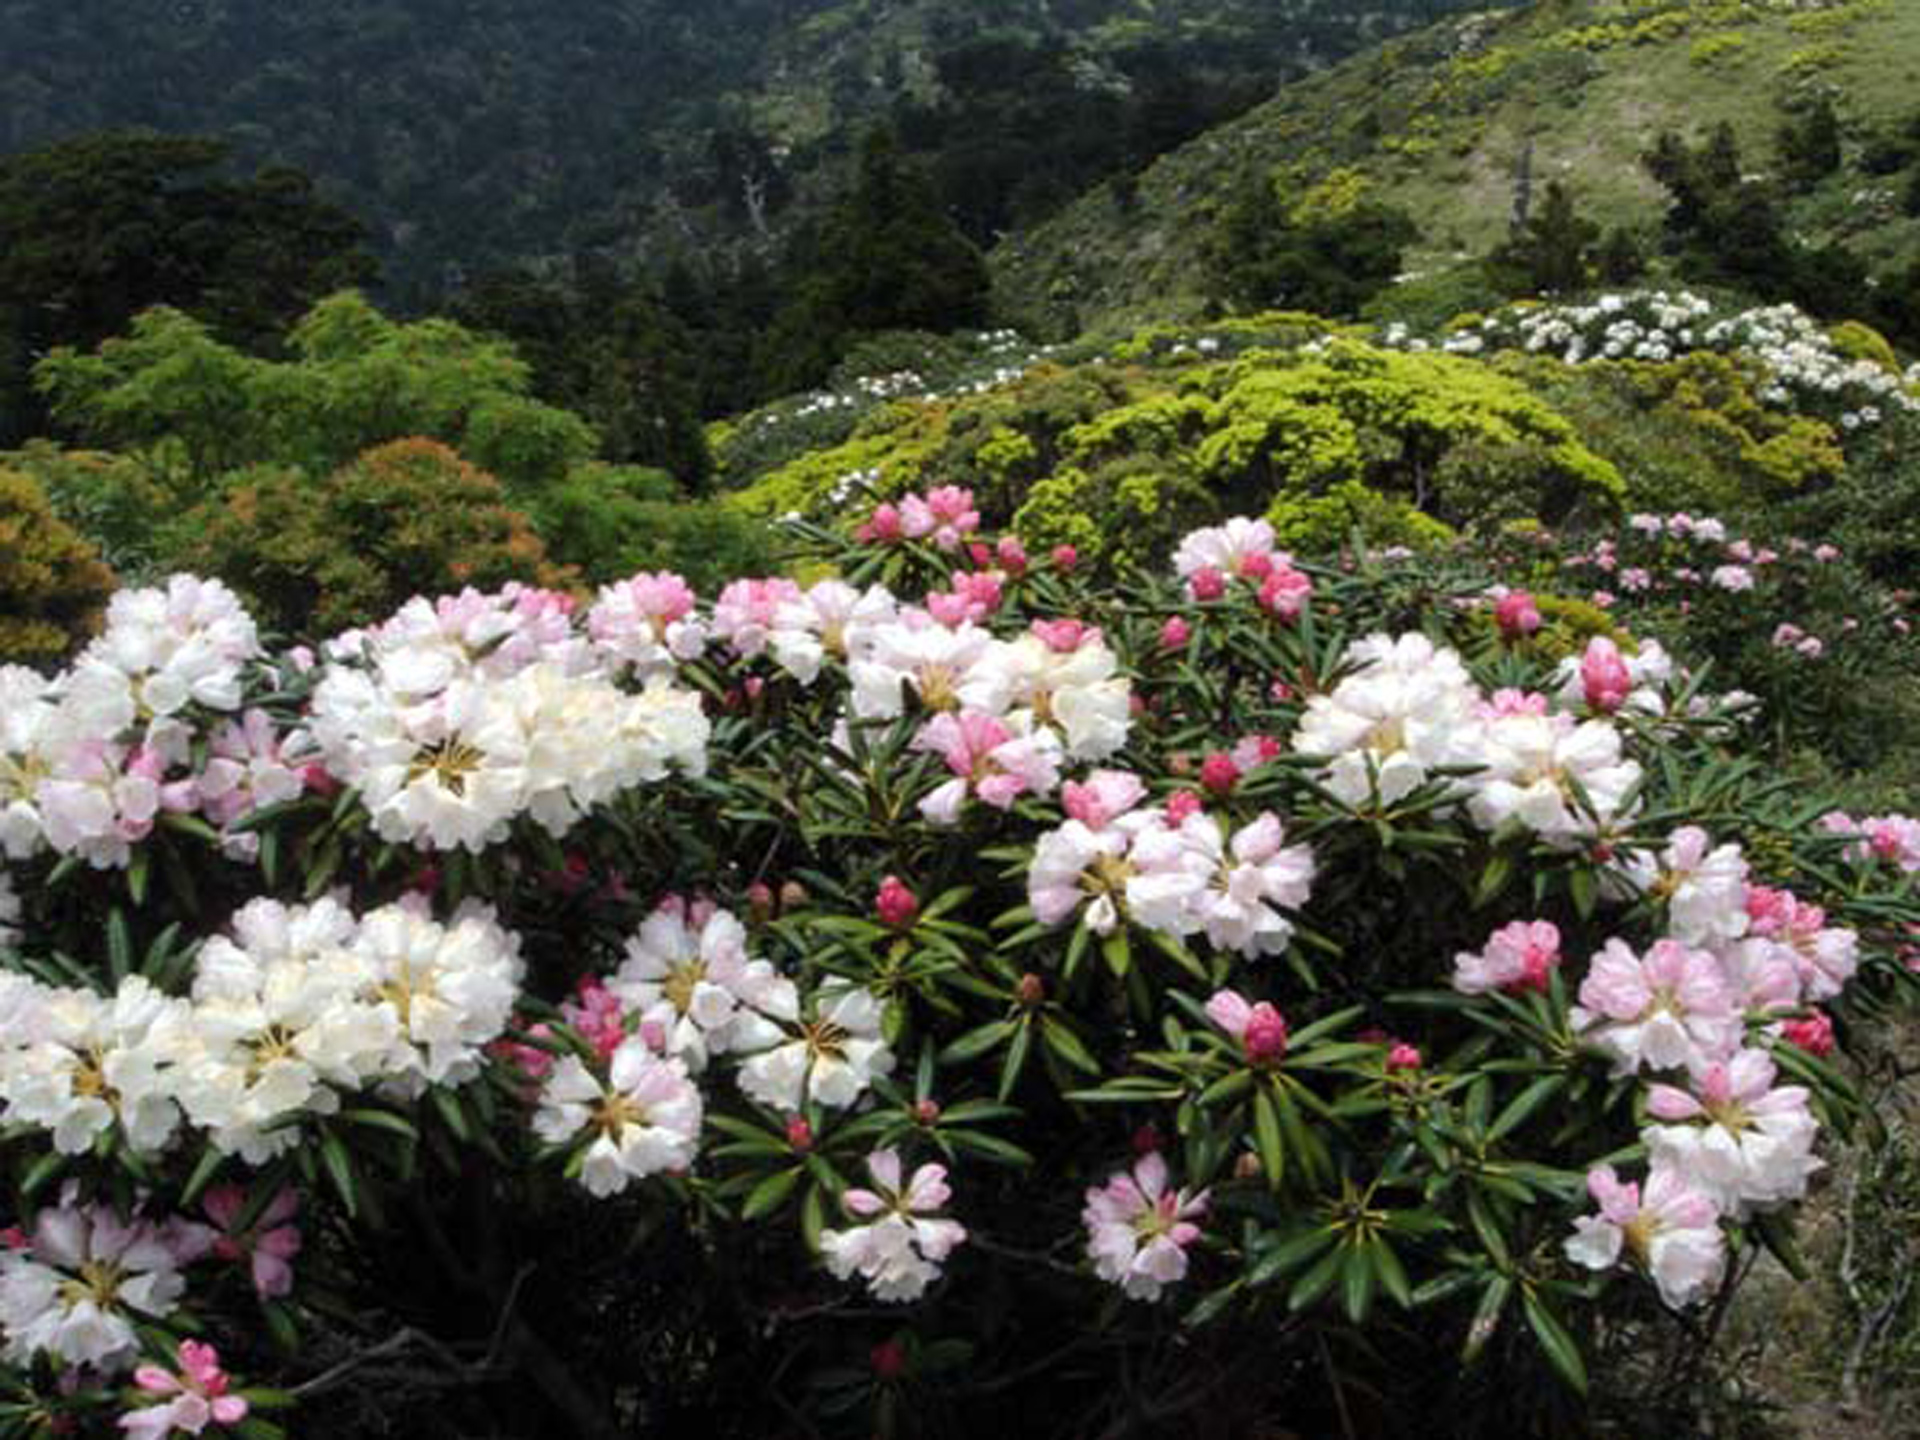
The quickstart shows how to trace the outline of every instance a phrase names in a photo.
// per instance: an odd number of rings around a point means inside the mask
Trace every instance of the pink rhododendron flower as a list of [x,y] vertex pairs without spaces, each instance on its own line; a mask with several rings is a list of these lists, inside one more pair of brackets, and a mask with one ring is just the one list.
[[906,537],[899,508],[890,502],[883,502],[875,508],[868,520],[856,529],[854,537],[864,543],[895,543]]
[[931,824],[946,825],[957,823],[960,811],[969,793],[997,809],[1008,810],[1019,796],[1030,793],[1044,796],[1055,789],[1062,754],[1059,739],[1050,728],[1020,733],[998,718],[972,710],[958,715],[947,713],[933,716],[915,737],[911,748],[938,753],[955,777],[923,799],[918,807]]
[[1158,1150],[1141,1157],[1131,1170],[1115,1174],[1104,1186],[1089,1188],[1082,1217],[1088,1232],[1088,1253],[1100,1278],[1119,1285],[1131,1299],[1158,1300],[1164,1287],[1185,1278],[1188,1267],[1187,1250],[1202,1234],[1197,1220],[1207,1212],[1208,1193],[1171,1189],[1166,1164]]
[[1068,544],[1060,544],[1053,549],[1050,556],[1052,564],[1055,569],[1067,574],[1077,567],[1079,556],[1075,546]]
[[1261,581],[1257,599],[1261,607],[1276,618],[1290,622],[1297,619],[1309,601],[1314,589],[1311,578],[1287,565],[1279,565]]
[[1516,921],[1494,932],[1481,954],[1463,953],[1456,955],[1452,987],[1464,994],[1482,994],[1495,990],[1517,993],[1532,991],[1544,993],[1549,989],[1550,978],[1561,962],[1559,930],[1550,921]]
[[188,1339],[178,1346],[179,1374],[175,1374],[150,1363],[138,1366],[134,1374],[134,1384],[146,1394],[169,1397],[162,1403],[128,1411],[119,1418],[117,1426],[138,1440],[161,1440],[176,1432],[200,1435],[211,1425],[225,1427],[239,1424],[248,1415],[249,1405],[244,1397],[228,1393],[231,1381],[220,1367],[218,1354],[213,1346]]
[[802,600],[802,592],[795,582],[783,578],[734,580],[724,588],[714,606],[712,628],[715,638],[730,643],[736,655],[746,659],[757,656],[766,648],[781,607]]
[[1725,1266],[1726,1249],[1717,1209],[1710,1197],[1692,1186],[1681,1172],[1655,1164],[1643,1194],[1639,1184],[1621,1182],[1612,1166],[1600,1165],[1588,1173],[1588,1190],[1599,1206],[1599,1214],[1575,1220],[1575,1234],[1564,1243],[1565,1254],[1575,1262],[1595,1271],[1615,1266],[1624,1251],[1649,1273],[1668,1307],[1680,1309],[1705,1297],[1719,1282]]
[[1085,782],[1067,781],[1062,788],[1062,804],[1067,815],[1094,830],[1101,830],[1137,806],[1146,794],[1145,784],[1138,776],[1122,771],[1098,770],[1091,773]]
[[290,1293],[293,1283],[292,1260],[302,1249],[301,1231],[292,1223],[299,1209],[298,1194],[289,1187],[278,1192],[245,1233],[234,1229],[246,1207],[246,1191],[236,1183],[212,1187],[203,1198],[202,1210],[222,1233],[213,1241],[211,1253],[225,1260],[247,1262],[254,1287],[262,1299],[273,1299]]
[[1631,1074],[1643,1064],[1657,1071],[1728,1055],[1739,1043],[1743,1026],[1720,963],[1712,954],[1671,939],[1656,941],[1643,958],[1616,937],[1594,957],[1571,1014],[1574,1027],[1615,1060],[1615,1075]]
[[1031,622],[1030,629],[1055,654],[1072,654],[1087,644],[1098,644],[1102,638],[1099,628],[1076,619],[1067,618],[1054,620],[1038,619]]
[[890,1302],[917,1299],[936,1278],[944,1261],[968,1236],[960,1223],[935,1215],[952,1198],[944,1165],[922,1164],[904,1185],[899,1153],[891,1148],[874,1151],[866,1163],[875,1188],[850,1187],[842,1196],[842,1206],[862,1222],[845,1230],[830,1229],[821,1233],[821,1251],[832,1274],[843,1280],[859,1273],[876,1299]]
[[939,549],[950,551],[959,548],[980,523],[980,516],[974,505],[972,491],[961,487],[941,486],[925,494],[907,496],[899,506],[900,528],[907,539],[930,538]]

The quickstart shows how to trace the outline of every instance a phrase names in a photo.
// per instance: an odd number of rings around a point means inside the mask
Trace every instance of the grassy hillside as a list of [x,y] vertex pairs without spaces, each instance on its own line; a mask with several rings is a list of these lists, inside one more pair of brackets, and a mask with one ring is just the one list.
[[[992,259],[1005,316],[1046,331],[1192,313],[1200,308],[1201,250],[1209,227],[1236,187],[1258,174],[1301,188],[1341,166],[1360,170],[1377,196],[1407,208],[1423,230],[1411,267],[1426,271],[1487,249],[1506,232],[1519,159],[1531,143],[1535,185],[1557,177],[1571,184],[1585,209],[1611,223],[1653,223],[1663,198],[1637,159],[1662,128],[1699,136],[1724,119],[1735,127],[1749,169],[1771,164],[1775,132],[1792,107],[1822,92],[1833,95],[1845,126],[1849,162],[1856,160],[1865,142],[1920,107],[1920,6],[1898,0],[1685,0],[1635,5],[1613,0],[1548,0],[1513,14],[1484,13],[1450,20],[1287,87],[1274,100],[1162,158],[1144,174],[1133,196],[1089,195],[1042,227],[1002,244]],[[1793,225],[1806,237],[1843,239],[1877,262],[1920,242],[1920,222],[1899,215],[1898,190],[1907,177],[1867,177],[1850,167],[1794,208]]]

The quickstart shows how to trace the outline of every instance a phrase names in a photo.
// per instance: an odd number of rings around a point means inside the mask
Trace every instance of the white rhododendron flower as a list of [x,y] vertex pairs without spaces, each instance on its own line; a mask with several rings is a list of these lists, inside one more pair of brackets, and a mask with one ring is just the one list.
[[117,1126],[129,1147],[140,1154],[157,1154],[172,1138],[180,1118],[171,1070],[189,1051],[191,1006],[157,991],[145,977],[135,975],[122,982],[115,994],[106,998],[88,989],[41,990],[33,1030],[19,1047],[0,1053],[0,1095],[4,1095],[6,1122],[28,1124],[49,1132],[56,1149],[64,1155],[84,1154],[100,1136]]
[[998,715],[1006,709],[1008,681],[1004,675],[982,673],[982,663],[995,642],[989,632],[971,624],[944,627],[923,611],[908,610],[894,623],[878,625],[872,633],[869,654],[850,663],[852,713],[863,719],[892,719],[903,712],[903,686],[927,709],[938,712],[967,707]]
[[1658,1122],[1644,1132],[1654,1162],[1674,1169],[1731,1215],[1743,1216],[1753,1209],[1803,1197],[1809,1177],[1823,1164],[1810,1153],[1818,1127],[1809,1107],[1809,1093],[1802,1085],[1775,1086],[1776,1067],[1765,1051],[1744,1048],[1728,1059],[1693,1063],[1689,1090],[1658,1083],[1648,1092],[1648,1109]]
[[995,642],[979,662],[979,683],[991,695],[994,708],[1029,711],[1035,724],[1057,728],[1064,740],[1066,756],[1075,761],[1100,761],[1124,747],[1131,722],[1131,688],[1119,672],[1118,658],[1096,630],[1072,621],[1036,622],[1034,629],[1009,642]]
[[1563,1248],[1570,1259],[1592,1270],[1612,1269],[1625,1253],[1649,1273],[1667,1306],[1679,1309],[1703,1299],[1717,1287],[1725,1268],[1726,1249],[1717,1209],[1711,1197],[1694,1187],[1682,1172],[1656,1161],[1645,1187],[1619,1180],[1612,1166],[1598,1166],[1588,1174],[1588,1190],[1600,1208],[1598,1215],[1579,1217]]
[[1329,763],[1319,778],[1329,791],[1345,803],[1359,805],[1373,798],[1390,805],[1426,782],[1436,766],[1479,763],[1479,723],[1473,711],[1478,697],[1457,653],[1437,646],[1419,632],[1399,636],[1373,635],[1351,646],[1346,659],[1357,667],[1329,693],[1312,696],[1291,744],[1296,753],[1325,758]]
[[795,1113],[810,1101],[829,1108],[847,1109],[869,1088],[874,1077],[891,1074],[895,1058],[881,1035],[883,1004],[869,990],[842,982],[827,982],[814,997],[809,1018],[801,1013],[797,992],[790,981],[781,981],[764,1000],[765,1012],[782,1023],[783,1041],[745,1060],[739,1071],[739,1085],[753,1099],[774,1109]]
[[874,1188],[851,1187],[842,1196],[842,1205],[861,1222],[848,1228],[823,1230],[820,1239],[821,1252],[831,1273],[843,1281],[859,1273],[876,1299],[892,1303],[916,1299],[940,1276],[942,1263],[967,1237],[962,1224],[935,1214],[952,1198],[945,1165],[922,1164],[903,1185],[901,1159],[894,1149],[875,1150],[866,1163]]
[[780,602],[775,608],[768,645],[777,665],[804,685],[813,685],[828,658],[844,663],[867,657],[878,627],[894,622],[899,609],[893,595],[878,584],[862,591],[840,580],[819,580],[799,596]]
[[0,1252],[0,1333],[4,1333],[6,1360],[25,1367],[40,1355],[111,1374],[132,1363],[140,1348],[133,1324],[165,1322],[184,1293],[185,1282],[178,1268],[207,1247],[212,1234],[136,1220],[122,1221],[103,1205],[77,1206],[70,1192],[60,1207],[44,1209],[34,1218],[25,1249]]
[[748,958],[746,930],[732,913],[704,904],[691,905],[676,900],[661,904],[626,943],[624,961],[605,986],[625,1007],[639,1015],[641,1026],[660,1035],[658,1045],[667,1055],[684,1060],[691,1072],[700,1073],[713,1055],[763,1050],[782,1041],[784,1032],[761,1008],[778,1002],[784,983],[767,961]]
[[703,1111],[701,1095],[680,1059],[658,1056],[637,1036],[613,1050],[604,1080],[573,1054],[560,1059],[542,1089],[532,1127],[543,1140],[564,1145],[585,1131],[593,1135],[580,1160],[579,1181],[596,1198],[620,1193],[634,1180],[665,1172],[680,1172],[691,1166],[698,1147]]
[[1280,911],[1300,908],[1309,895],[1316,866],[1308,846],[1285,846],[1284,829],[1278,817],[1266,812],[1227,839],[1219,819],[1196,812],[1174,827],[1163,820],[1141,828],[1129,853],[1133,869],[1125,890],[1127,911],[1138,924],[1178,937],[1204,933],[1212,944],[1252,958],[1285,950],[1294,926]]
[[482,1049],[500,1036],[511,1016],[523,970],[517,937],[500,927],[490,907],[470,901],[445,925],[432,920],[422,904],[405,901],[370,912],[362,919],[353,942],[354,954],[368,965],[373,996],[379,1005],[390,1009],[398,1025],[398,1039],[383,1069],[408,1092],[429,1084],[460,1085],[477,1074]]
[[1184,579],[1203,569],[1211,569],[1229,577],[1242,575],[1248,561],[1256,558],[1286,561],[1291,557],[1275,554],[1276,539],[1272,525],[1267,520],[1233,516],[1219,526],[1199,529],[1188,533],[1177,547],[1174,557],[1175,570]]
[[378,1079],[400,1041],[399,1018],[392,1007],[374,1003],[375,969],[353,946],[358,927],[353,915],[335,901],[324,899],[309,906],[288,908],[273,900],[255,900],[234,916],[232,938],[217,935],[203,946],[196,963],[191,1024],[194,1046],[174,1074],[178,1096],[191,1124],[208,1132],[215,1146],[257,1165],[299,1143],[299,1127],[283,1123],[289,1115],[333,1113],[340,1103],[335,1087],[351,1091]]
[[84,650],[69,679],[69,692],[93,733],[106,737],[155,718],[175,716],[191,704],[229,712],[241,706],[243,666],[261,655],[256,628],[236,596],[222,582],[175,574],[163,587],[121,590],[111,599],[103,632]]
[[[1470,777],[1469,813],[1477,824],[1490,832],[1512,818],[1552,844],[1572,847],[1619,820],[1622,803],[1641,777],[1640,764],[1623,756],[1620,732],[1603,719],[1577,723],[1567,714],[1515,713],[1488,719],[1482,732],[1484,773]],[[1592,813],[1580,810],[1575,786],[1584,793]]]
[[28,859],[47,843],[38,786],[48,769],[63,726],[49,679],[21,666],[0,666],[0,856],[14,860]]

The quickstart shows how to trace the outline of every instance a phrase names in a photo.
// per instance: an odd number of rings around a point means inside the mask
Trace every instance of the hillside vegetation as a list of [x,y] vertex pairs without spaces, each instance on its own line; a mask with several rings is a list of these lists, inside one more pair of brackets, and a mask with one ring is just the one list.
[[[793,197],[836,169],[862,127],[904,105],[937,110],[957,99],[939,61],[953,49],[991,42],[1039,54],[1060,91],[1101,103],[1143,87],[1186,96],[1193,115],[1159,144],[1184,138],[1221,113],[1208,103],[1252,104],[1278,81],[1464,7],[1468,0],[1292,0],[1283,4],[1016,0],[508,0],[321,0],[293,7],[220,0],[134,6],[111,0],[0,0],[0,46],[10,77],[0,100],[0,155],[101,128],[137,126],[231,140],[245,160],[297,166],[368,222],[401,293],[433,294],[457,271],[586,249],[651,258],[662,247],[757,239]],[[1140,113],[1138,141],[1153,146],[1154,116]]]
[[1198,312],[1204,306],[1204,255],[1209,235],[1239,188],[1262,179],[1298,195],[1337,170],[1358,173],[1369,197],[1399,206],[1419,220],[1408,268],[1427,272],[1487,251],[1507,234],[1519,169],[1529,163],[1534,189],[1561,179],[1587,211],[1615,223],[1652,226],[1665,208],[1665,194],[1639,162],[1664,129],[1700,138],[1722,122],[1732,125],[1750,169],[1772,164],[1776,132],[1789,116],[1825,96],[1837,107],[1846,165],[1791,206],[1790,225],[1808,243],[1842,241],[1870,263],[1912,253],[1920,221],[1902,212],[1901,187],[1911,179],[1882,143],[1912,115],[1920,72],[1920,8],[1891,0],[1688,0],[1626,5],[1616,0],[1553,0],[1512,14],[1480,13],[1448,21],[1285,87],[1273,100],[1163,158],[1146,171],[1123,207],[1111,193],[1093,193],[1036,230],[1003,243],[991,259],[1004,315],[1049,333]]

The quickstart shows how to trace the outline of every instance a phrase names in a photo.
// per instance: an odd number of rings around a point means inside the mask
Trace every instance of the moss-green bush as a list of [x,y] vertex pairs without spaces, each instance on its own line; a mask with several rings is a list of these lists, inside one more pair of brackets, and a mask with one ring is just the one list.
[[21,471],[0,469],[0,662],[43,666],[57,662],[92,632],[117,582],[92,545],[55,513],[38,481]]
[[561,587],[574,581],[572,573],[553,564],[529,517],[509,505],[500,482],[435,441],[415,438],[379,446],[319,480],[289,467],[260,466],[228,477],[219,494],[187,515],[176,530],[169,559],[178,567],[220,577],[242,594],[264,626],[283,635],[322,636],[382,618],[415,594],[497,586],[511,580]]

